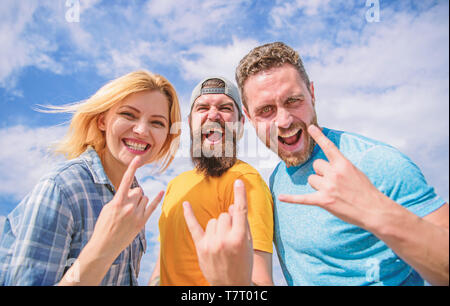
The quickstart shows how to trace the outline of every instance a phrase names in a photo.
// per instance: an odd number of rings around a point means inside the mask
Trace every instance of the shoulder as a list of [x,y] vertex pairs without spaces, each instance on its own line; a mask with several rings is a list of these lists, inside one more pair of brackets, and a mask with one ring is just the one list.
[[380,141],[355,133],[328,129],[324,128],[324,133],[336,146],[344,156],[357,166],[361,164],[366,158],[371,157],[378,156],[379,160],[399,160],[409,159],[398,150],[392,146]]
[[182,173],[176,176],[176,177],[169,181],[168,185],[170,186],[172,185],[185,184],[195,178],[201,176],[194,170],[190,170],[188,171],[182,172]]
[[244,161],[238,160],[233,167],[226,172],[221,179],[221,181],[227,183],[232,186],[234,184],[235,180],[240,179],[244,181],[247,185],[267,187],[267,185],[260,173],[252,166]]
[[227,174],[237,175],[237,176],[250,174],[254,174],[260,176],[259,172],[252,166],[249,164],[243,161],[239,160],[237,160],[234,166],[230,168],[227,172]]
[[55,224],[56,220],[71,220],[73,215],[73,208],[76,203],[73,196],[78,190],[82,190],[80,183],[80,173],[82,177],[85,171],[81,161],[72,160],[63,162],[57,165],[37,182],[33,188],[22,200],[8,216],[14,228],[16,228],[21,224],[44,224],[43,227],[48,225]]
[[270,193],[267,185],[263,178],[257,170],[253,167],[245,162],[238,160],[234,166],[227,172],[227,177],[226,181],[233,185],[235,180],[239,179],[244,181],[248,192]]
[[436,205],[444,202],[435,192],[433,187],[428,184],[420,168],[406,155],[396,148],[385,143],[367,138],[353,133],[341,133],[331,132],[332,137],[337,135],[340,140],[341,144],[340,148],[344,154],[357,168],[361,170],[380,191],[400,204],[410,209],[420,215],[426,215]]
[[364,154],[367,151],[373,148],[378,146],[383,147],[390,147],[390,146],[382,142],[359,134],[350,132],[335,130],[328,129],[324,128],[324,133],[339,149],[344,155],[354,153]]
[[282,166],[285,164],[283,162],[279,162],[275,168],[274,169],[270,176],[269,180],[269,184],[270,190],[272,190],[274,185],[275,180],[277,180],[282,172],[282,170],[286,170],[286,166]]
[[75,159],[69,160],[61,163],[55,166],[51,171],[41,178],[39,183],[48,182],[53,182],[58,186],[64,189],[73,185],[81,183],[87,180],[92,181],[93,177],[89,168],[85,161],[81,158],[77,158]]

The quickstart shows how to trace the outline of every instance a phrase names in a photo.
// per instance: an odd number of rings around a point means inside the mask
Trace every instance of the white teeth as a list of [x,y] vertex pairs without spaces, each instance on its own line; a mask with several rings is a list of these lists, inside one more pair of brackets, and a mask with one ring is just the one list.
[[215,133],[219,133],[222,134],[222,130],[218,129],[213,129],[209,130],[206,130],[203,134]]
[[125,141],[125,144],[129,147],[134,150],[141,151],[145,151],[146,147],[147,149],[147,144],[135,143],[136,142]]
[[291,133],[284,135],[279,135],[280,137],[285,138],[291,137],[297,134],[300,130],[301,129],[294,131],[291,132]]

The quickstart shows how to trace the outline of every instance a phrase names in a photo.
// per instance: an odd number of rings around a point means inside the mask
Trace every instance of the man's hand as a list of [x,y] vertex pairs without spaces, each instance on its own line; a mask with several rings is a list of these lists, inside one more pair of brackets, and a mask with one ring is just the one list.
[[380,192],[361,171],[357,169],[317,127],[309,126],[308,132],[322,149],[329,161],[316,160],[313,165],[316,174],[310,176],[307,181],[317,192],[305,195],[279,195],[279,201],[309,205],[315,205],[323,208],[343,220],[370,231],[387,244],[393,251],[418,272],[426,280],[432,284],[448,286],[449,280],[448,272],[449,262],[448,206],[444,206],[434,213],[422,219],[415,215]]
[[253,256],[253,250],[251,234],[247,217],[248,211],[245,187],[241,180],[237,180],[234,185],[234,195],[235,203],[230,208],[229,213],[222,213],[218,219],[212,219],[208,222],[205,232],[201,227],[196,218],[189,203],[184,203],[184,211],[185,219],[193,240],[196,247],[199,264],[203,274],[210,284],[214,286],[222,286],[251,285],[252,278]]
[[376,188],[370,181],[367,176],[354,166],[322,132],[318,127],[312,125],[307,128],[310,135],[322,149],[329,161],[318,159],[312,164],[316,174],[309,176],[308,182],[317,192],[312,194],[300,195],[279,195],[279,201],[308,205],[315,205],[323,208],[343,220],[368,230],[377,222],[379,213],[392,206],[393,202]]

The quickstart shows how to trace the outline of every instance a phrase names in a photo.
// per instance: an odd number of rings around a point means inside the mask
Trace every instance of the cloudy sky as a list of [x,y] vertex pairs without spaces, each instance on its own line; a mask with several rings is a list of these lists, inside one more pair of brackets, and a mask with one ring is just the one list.
[[[206,75],[219,73],[234,80],[234,69],[241,58],[254,47],[267,42],[283,41],[299,51],[315,87],[319,123],[326,127],[355,132],[393,145],[409,156],[422,170],[427,180],[445,200],[449,198],[449,2],[445,0],[332,0],[227,0],[151,0],[147,1],[63,0],[3,0],[0,15],[0,169],[0,220],[11,211],[36,182],[60,158],[49,155],[49,145],[64,135],[69,117],[62,115],[44,114],[35,111],[37,105],[61,105],[86,99],[107,81],[131,71],[143,68],[164,75],[174,84],[179,94],[185,120],[190,92],[198,81]],[[139,170],[138,175],[147,194],[151,195],[164,188],[172,178],[191,167],[188,154],[189,142],[188,130],[184,129],[181,148],[169,170],[161,176],[148,167]],[[240,157],[257,168],[267,180],[278,159],[258,142],[252,128],[248,125],[240,146]],[[160,209],[158,209],[147,224],[148,250],[141,265],[140,284],[147,283],[157,255],[157,225]],[[277,284],[285,284],[275,255],[274,277]]]

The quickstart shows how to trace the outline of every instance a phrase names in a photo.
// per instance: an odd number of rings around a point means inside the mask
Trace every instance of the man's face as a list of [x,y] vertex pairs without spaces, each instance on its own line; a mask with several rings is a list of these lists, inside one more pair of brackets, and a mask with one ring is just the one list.
[[224,162],[223,167],[227,168],[234,163],[236,156],[236,147],[237,137],[236,132],[238,128],[238,124],[243,124],[244,117],[240,122],[239,117],[239,112],[233,100],[225,94],[206,94],[197,98],[193,106],[189,120],[191,131],[191,152],[194,163],[201,168],[222,168],[221,163]]
[[245,112],[254,126],[260,139],[286,163],[288,167],[302,164],[309,159],[313,150],[315,143],[307,132],[307,127],[312,124],[318,125],[314,105],[314,89],[312,83],[309,91],[299,73],[290,63],[282,66],[263,71],[251,76],[245,81],[243,90],[247,103],[247,108]]

